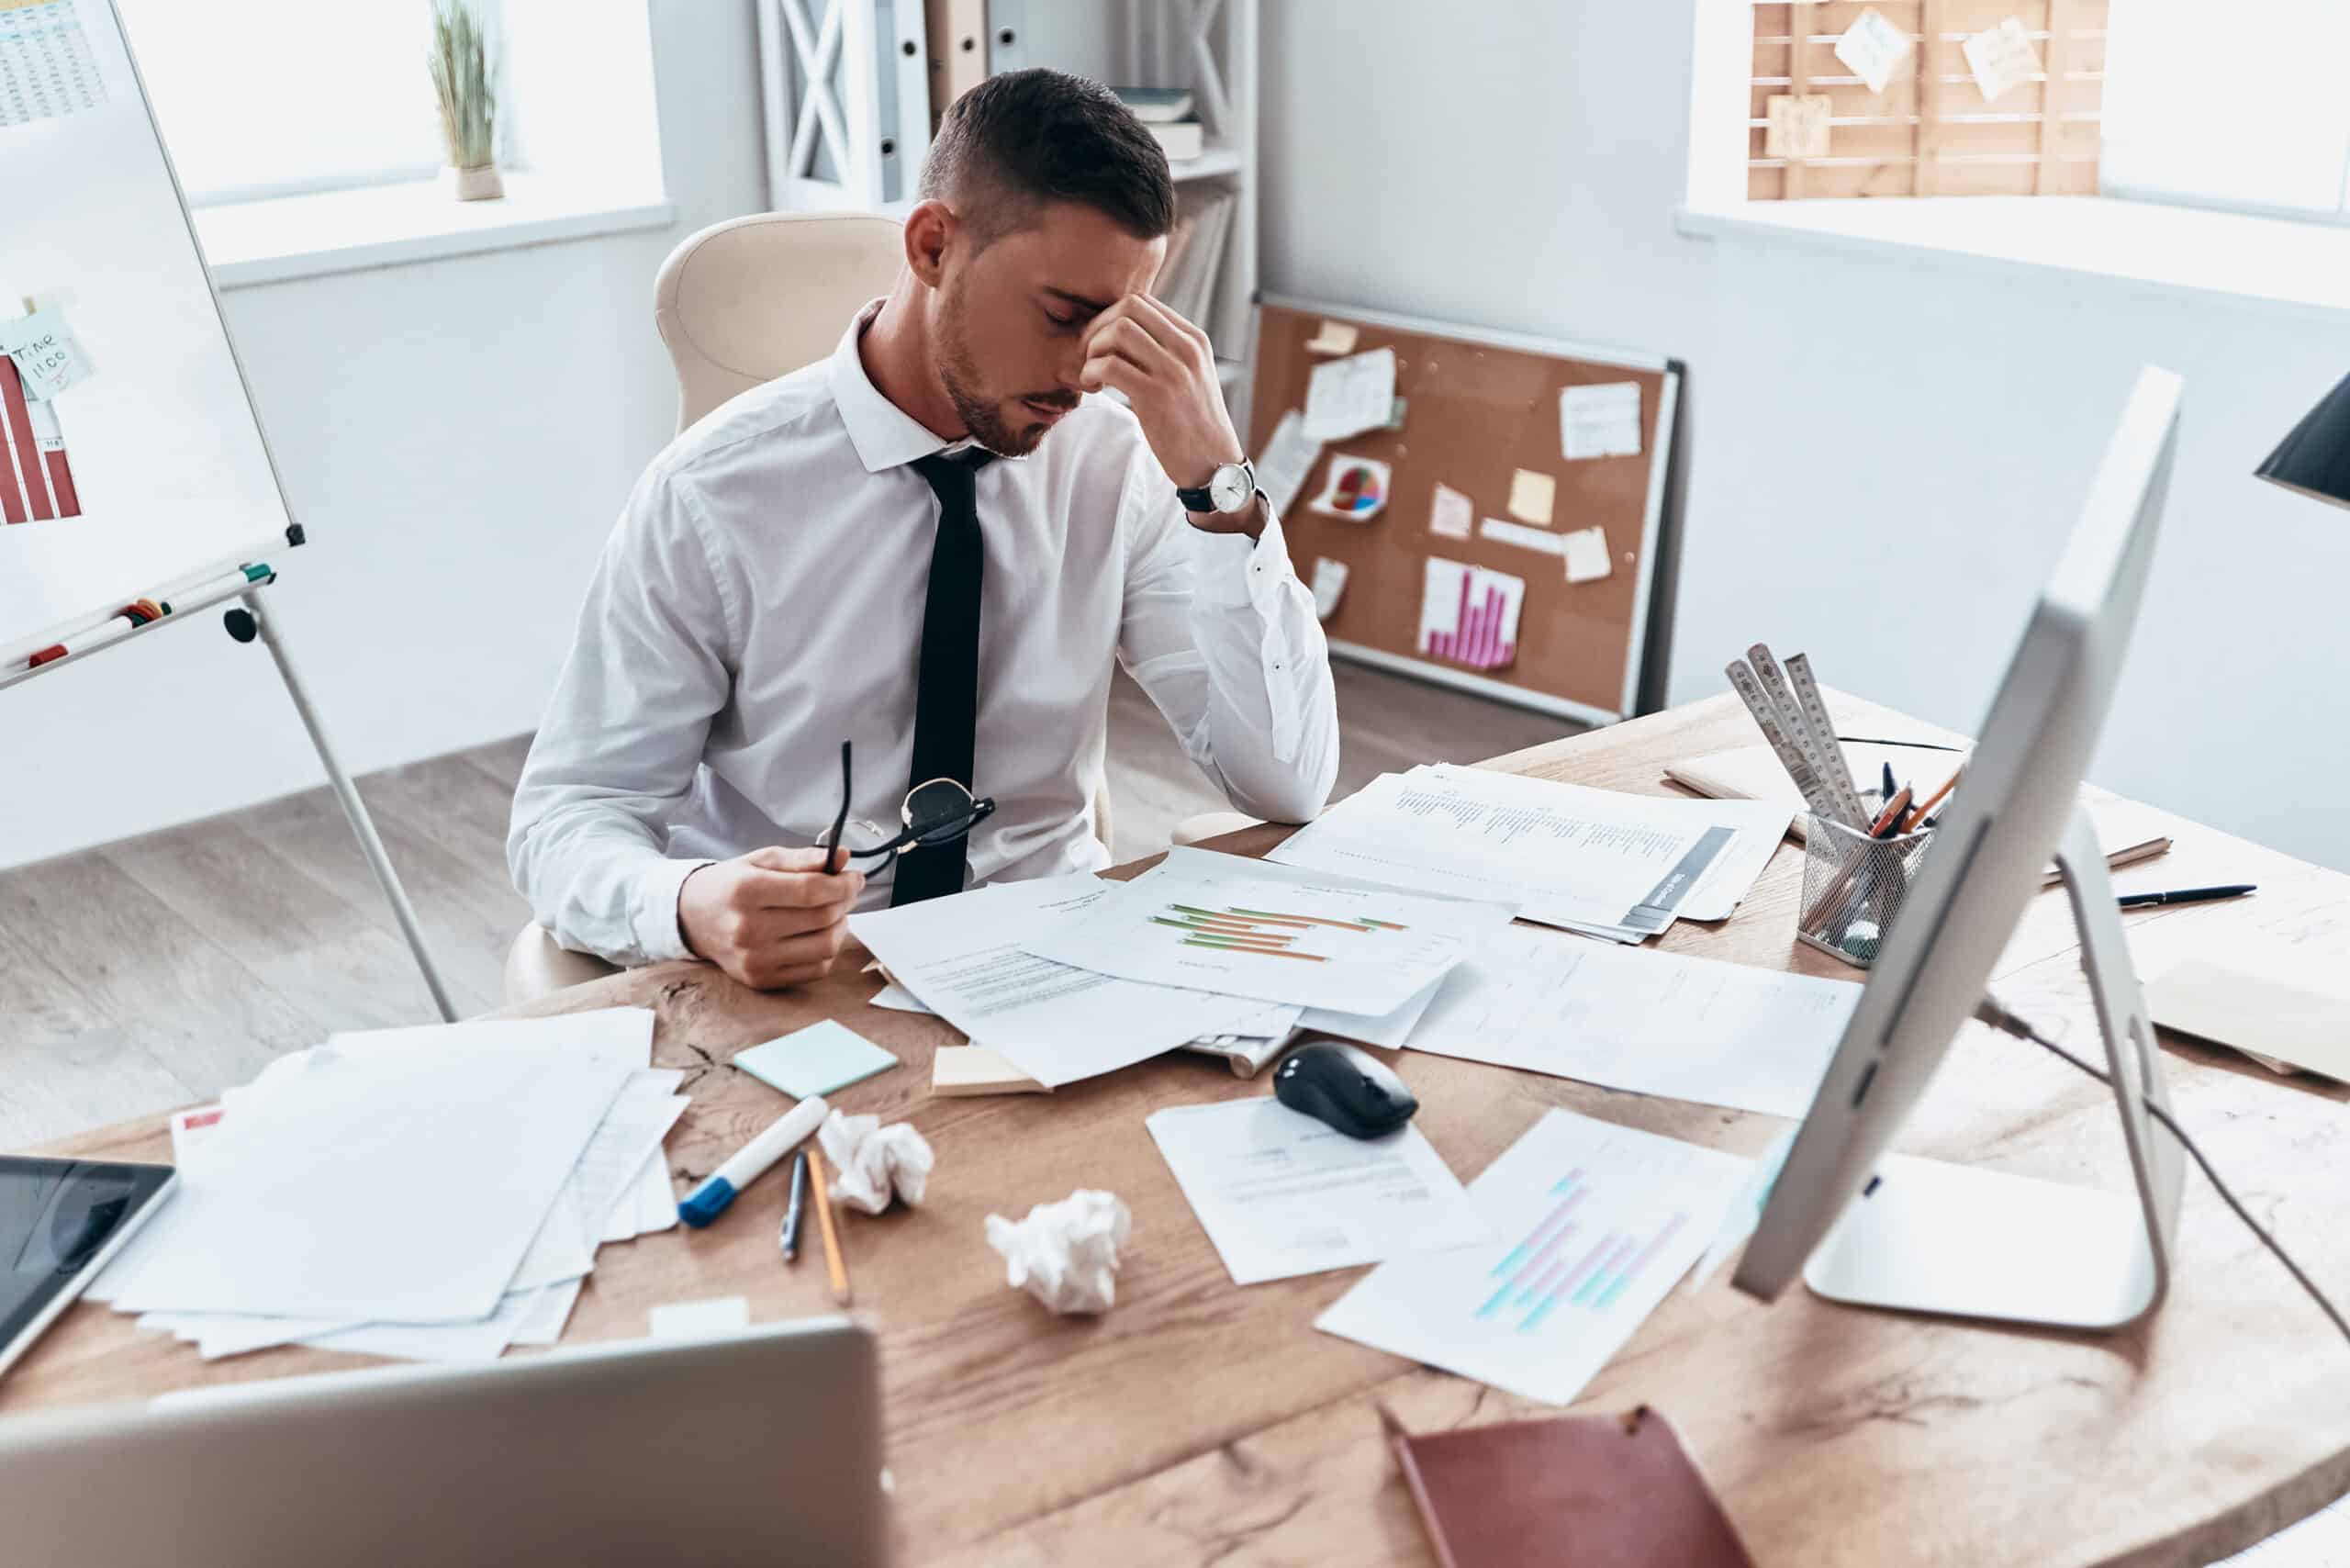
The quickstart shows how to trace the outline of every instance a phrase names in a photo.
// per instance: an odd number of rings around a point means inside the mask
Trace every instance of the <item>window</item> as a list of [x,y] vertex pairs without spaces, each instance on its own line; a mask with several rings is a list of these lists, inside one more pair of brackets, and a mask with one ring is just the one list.
[[2350,94],[2342,85],[2343,66],[2350,60],[2350,6],[2342,0],[2230,0],[2225,6],[2188,5],[2177,0],[2112,0],[2105,89],[2101,185],[2107,195],[2347,221],[2345,178],[2350,176]]
[[128,36],[188,200],[197,206],[431,177],[442,162],[436,104],[426,64],[431,11],[422,0],[117,0]]

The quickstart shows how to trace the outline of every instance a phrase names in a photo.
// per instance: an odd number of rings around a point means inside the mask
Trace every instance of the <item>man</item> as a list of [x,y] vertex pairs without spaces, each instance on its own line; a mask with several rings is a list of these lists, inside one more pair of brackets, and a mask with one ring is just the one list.
[[[1321,630],[1226,413],[1206,337],[1147,297],[1176,210],[1164,153],[1112,94],[1072,77],[1031,70],[990,79],[950,108],[931,151],[895,289],[852,322],[833,358],[740,395],[670,443],[640,480],[594,574],[575,643],[521,776],[508,848],[515,882],[560,944],[625,964],[698,955],[760,989],[806,981],[829,971],[850,910],[1102,865],[1090,805],[1102,778],[1113,658],[1146,689],[1198,764],[1241,810],[1273,820],[1307,821],[1326,803],[1338,761],[1334,697]],[[945,777],[997,803],[966,838],[849,870],[845,853],[870,846],[853,826],[826,865],[846,742],[854,742],[854,817],[896,829],[912,788]]]

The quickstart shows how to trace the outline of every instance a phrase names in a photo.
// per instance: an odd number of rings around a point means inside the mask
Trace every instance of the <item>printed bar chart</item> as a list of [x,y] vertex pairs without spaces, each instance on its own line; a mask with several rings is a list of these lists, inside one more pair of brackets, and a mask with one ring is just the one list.
[[1572,1215],[1591,1188],[1581,1167],[1555,1182],[1550,1193],[1560,1201],[1540,1222],[1489,1271],[1500,1282],[1475,1313],[1483,1320],[1516,1315],[1519,1332],[1532,1332],[1563,1305],[1606,1313],[1689,1221],[1686,1213],[1674,1211],[1644,1238],[1614,1228],[1602,1229],[1595,1237],[1582,1237]]
[[1229,906],[1220,910],[1171,902],[1161,913],[1148,916],[1151,922],[1185,934],[1178,940],[1184,946],[1327,963],[1328,955],[1304,950],[1296,946],[1304,936],[1325,931],[1368,935],[1408,930],[1404,924],[1362,916],[1351,920]]

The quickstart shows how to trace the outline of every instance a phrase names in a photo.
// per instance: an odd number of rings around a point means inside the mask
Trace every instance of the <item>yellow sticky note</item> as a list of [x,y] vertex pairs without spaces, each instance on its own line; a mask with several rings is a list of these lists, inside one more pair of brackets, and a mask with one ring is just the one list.
[[1317,335],[1304,346],[1309,353],[1341,355],[1353,353],[1360,334],[1355,326],[1325,319],[1320,323]]
[[1548,526],[1552,521],[1556,479],[1548,474],[1520,469],[1514,472],[1507,505],[1510,515],[1528,523]]

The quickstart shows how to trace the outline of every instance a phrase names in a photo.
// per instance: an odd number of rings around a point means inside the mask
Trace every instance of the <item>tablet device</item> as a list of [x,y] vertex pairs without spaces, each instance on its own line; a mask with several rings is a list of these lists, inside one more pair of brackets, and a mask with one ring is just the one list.
[[84,1289],[173,1188],[177,1172],[169,1166],[92,1161],[56,1158],[0,1156],[0,1374],[4,1372]]

